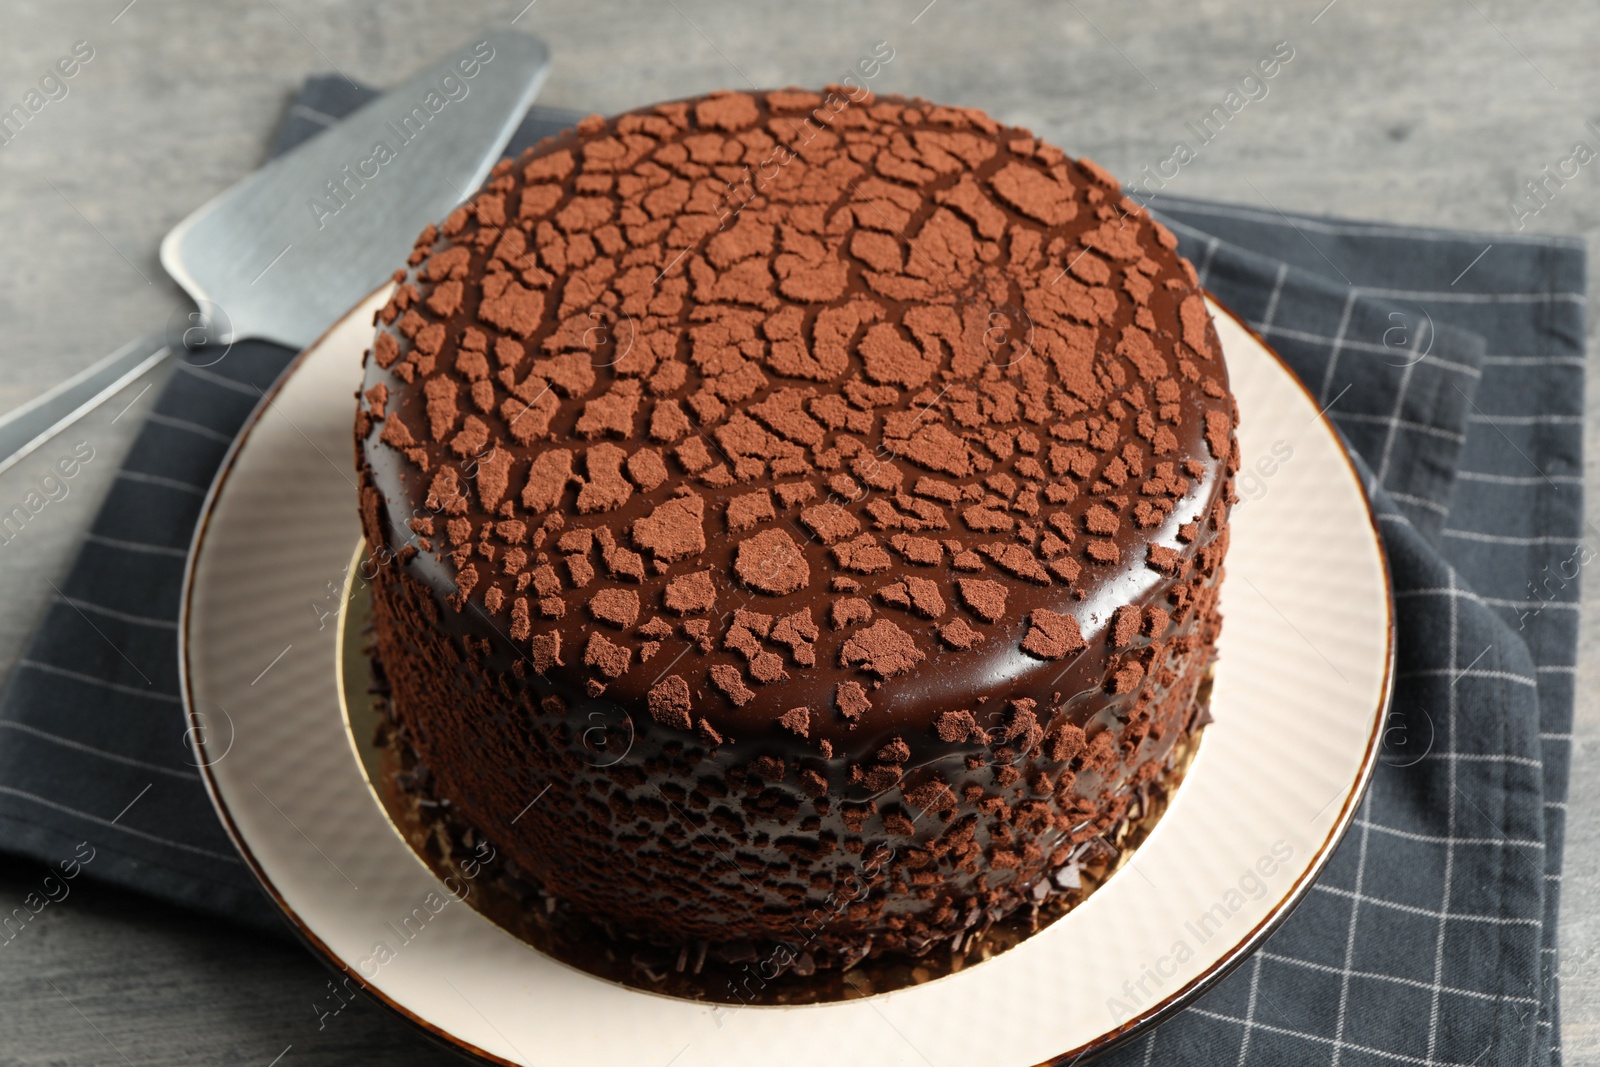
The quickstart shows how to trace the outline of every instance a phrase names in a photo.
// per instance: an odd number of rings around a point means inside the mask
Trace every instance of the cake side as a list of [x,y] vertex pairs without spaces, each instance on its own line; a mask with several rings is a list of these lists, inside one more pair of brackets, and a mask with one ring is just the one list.
[[[1098,169],[975,113],[912,101],[788,93],[717,95],[585,124],[497,171],[484,191],[418,244],[370,357],[356,429],[364,530],[382,561],[374,592],[378,648],[416,746],[452,803],[553,892],[640,933],[699,940],[782,939],[801,915],[825,911],[815,959],[844,961],[871,948],[923,949],[1028,900],[1113,820],[1134,782],[1151,778],[1196,716],[1194,692],[1214,653],[1234,414],[1214,330],[1175,243]],[[865,891],[837,907],[852,875]]]
[[[406,724],[390,715],[387,680],[375,655],[372,675],[362,681],[368,692],[353,694],[352,709],[367,709],[366,721],[353,714],[352,723],[375,738],[377,746],[373,783],[396,829],[440,880],[472,883],[472,908],[518,939],[549,956],[603,979],[675,998],[738,1005],[821,1004],[899,990],[934,981],[1009,951],[1054,924],[1095,892],[1129,860],[1163,818],[1186,776],[1204,731],[1179,739],[1163,772],[1132,788],[1127,813],[1055,879],[1044,897],[950,940],[946,951],[923,953],[877,952],[846,968],[818,968],[807,930],[817,922],[803,913],[782,941],[774,944],[648,940],[581,912],[493,848],[482,832],[434,794],[432,774],[416,753]],[[363,613],[362,633],[370,634],[370,611]],[[835,891],[848,899],[847,883]]]

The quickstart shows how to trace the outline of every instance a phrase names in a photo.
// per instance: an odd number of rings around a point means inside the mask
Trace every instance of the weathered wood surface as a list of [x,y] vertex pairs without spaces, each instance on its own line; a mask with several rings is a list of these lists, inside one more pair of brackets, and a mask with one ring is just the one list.
[[[334,68],[368,84],[389,85],[482,26],[511,23],[545,36],[556,58],[543,102],[604,112],[724,86],[817,84],[838,78],[883,39],[896,51],[873,87],[984,108],[1129,177],[1168,155],[1186,120],[1205,112],[1278,40],[1293,42],[1297,58],[1170,186],[1175,193],[1357,217],[1506,231],[1516,187],[1596,133],[1600,12],[1580,3],[1374,3],[1370,0],[1126,5],[1087,0],[1074,4],[907,0],[878,4],[821,0],[781,7],[706,0],[636,0],[599,6],[564,0],[370,4],[346,0],[102,0],[70,4],[25,0],[0,9],[0,106],[14,103],[78,40],[91,42],[95,56],[13,142],[0,147],[0,215],[10,236],[0,251],[0,411],[25,400],[132,338],[160,327],[184,300],[157,265],[158,240],[184,214],[258,164],[287,97],[304,76]],[[319,1031],[312,1004],[324,991],[325,971],[302,950],[79,881],[0,953],[0,1064],[244,1064],[453,1063],[374,1006],[352,1006]],[[1567,1063],[1600,1062],[1600,652],[1592,581],[1585,602],[1563,927]],[[98,454],[63,499],[0,551],[0,675],[14,662],[151,396],[140,381],[66,439],[92,441]],[[1588,168],[1527,226],[1595,240],[1600,231],[1600,169]],[[42,871],[0,860],[0,902],[23,899]],[[56,453],[0,475],[0,502],[19,498]],[[1590,447],[1600,418],[1591,394]]]

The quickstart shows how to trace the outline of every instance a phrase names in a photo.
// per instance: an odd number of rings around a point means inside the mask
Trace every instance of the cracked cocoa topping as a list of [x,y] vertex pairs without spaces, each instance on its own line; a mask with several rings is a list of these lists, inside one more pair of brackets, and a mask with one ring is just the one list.
[[[804,945],[805,966],[840,966],[883,951],[927,952],[1042,898],[1086,843],[1116,823],[1204,714],[1195,692],[1213,657],[1234,453],[1235,411],[1217,338],[1190,264],[1106,172],[975,111],[839,89],[719,94],[584,122],[495,169],[485,188],[419,241],[380,317],[355,420],[363,528],[381,566],[374,586],[377,650],[393,689],[392,704],[443,797],[553,895],[618,930],[666,944]],[[843,883],[866,887],[835,908]]]

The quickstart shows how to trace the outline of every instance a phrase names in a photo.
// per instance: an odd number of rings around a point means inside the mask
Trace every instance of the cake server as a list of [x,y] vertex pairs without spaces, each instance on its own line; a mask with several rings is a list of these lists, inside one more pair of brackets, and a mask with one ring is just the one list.
[[441,219],[486,179],[547,76],[549,57],[545,45],[533,36],[507,30],[487,33],[244,178],[181,221],[161,243],[161,263],[197,305],[160,334],[132,342],[0,419],[0,472],[11,466],[159,362],[179,352],[201,366],[227,357],[229,343],[249,337],[299,351],[385,280],[426,225]]

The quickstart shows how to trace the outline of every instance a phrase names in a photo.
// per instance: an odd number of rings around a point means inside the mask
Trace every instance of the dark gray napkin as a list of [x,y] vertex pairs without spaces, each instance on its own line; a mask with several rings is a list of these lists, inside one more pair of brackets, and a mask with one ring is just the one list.
[[[1574,691],[1579,571],[1600,551],[1600,532],[1585,526],[1582,509],[1585,250],[1577,240],[1475,234],[1285,215],[1278,212],[1163,197],[1148,205],[1170,223],[1208,288],[1270,341],[1317,397],[1360,459],[1393,572],[1398,620],[1397,686],[1381,763],[1354,826],[1301,908],[1235,974],[1165,1026],[1106,1057],[1111,1064],[1366,1064],[1551,1065],[1560,1063],[1556,935]],[[1285,546],[1316,567],[1315,546]],[[1257,491],[1241,471],[1241,493]]]
[[[79,841],[94,844],[90,874],[158,897],[283,933],[288,927],[241,861],[215,815],[194,761],[179,694],[176,627],[186,555],[205,494],[233,438],[294,353],[270,343],[236,343],[224,358],[206,348],[184,356],[162,391],[29,649],[0,696],[0,848],[52,865],[73,857]],[[339,78],[312,78],[295,98],[270,147],[274,157],[315,135],[377,94]],[[576,122],[576,113],[534,107],[506,148],[512,155]],[[0,947],[10,931],[0,922]]]
[[[1573,698],[1578,571],[1600,548],[1585,538],[1581,512],[1584,248],[1577,242],[1351,223],[1167,198],[1150,204],[1172,225],[1210,290],[1264,334],[1308,384],[1362,460],[1394,573],[1399,621],[1399,681],[1382,764],[1352,830],[1303,906],[1239,971],[1170,1022],[1106,1056],[1106,1064],[1377,1064],[1538,1065],[1557,1064],[1555,925]],[[204,492],[227,446],[284,359],[265,349],[238,350],[211,368],[194,359],[171,379],[34,644],[0,699],[0,847],[53,864],[87,838],[98,849],[91,873],[152,895],[257,924],[280,925],[224,837],[190,762],[177,696],[175,619],[183,558]],[[371,96],[330,77],[310,81],[297,98],[272,148],[283,152]],[[516,151],[576,116],[535,112],[511,146]],[[1240,482],[1245,498],[1272,490],[1260,470]],[[1315,567],[1314,546],[1286,546]]]

